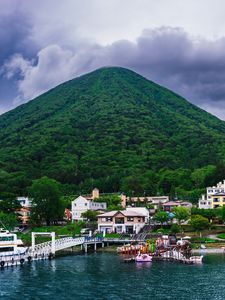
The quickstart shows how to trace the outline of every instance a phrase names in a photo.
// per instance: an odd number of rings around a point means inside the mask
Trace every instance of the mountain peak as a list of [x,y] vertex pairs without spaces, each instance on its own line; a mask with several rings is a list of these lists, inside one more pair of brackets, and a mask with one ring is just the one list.
[[123,179],[133,174],[145,174],[149,171],[156,173],[163,169],[192,169],[210,164],[214,164],[219,161],[225,159],[225,125],[222,121],[200,109],[174,93],[146,79],[133,71],[121,67],[107,66],[62,84],[31,101],[0,117],[0,150],[1,164],[5,172],[17,174],[16,189],[21,192],[23,182],[29,183],[31,179],[38,178],[44,175],[57,179],[63,183],[73,186],[90,189],[92,184],[105,191],[121,190]]

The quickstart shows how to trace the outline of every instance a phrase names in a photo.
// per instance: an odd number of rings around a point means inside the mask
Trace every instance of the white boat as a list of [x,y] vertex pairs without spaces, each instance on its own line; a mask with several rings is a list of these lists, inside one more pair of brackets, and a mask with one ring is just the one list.
[[195,263],[202,263],[203,257],[204,256],[192,256],[188,259],[191,259],[189,260]]
[[26,247],[22,247],[23,243],[22,243],[21,239],[18,239],[16,234],[15,233],[11,233],[8,231],[1,228],[0,229],[0,267],[8,266],[16,264],[23,264],[25,261],[26,253],[27,249]]

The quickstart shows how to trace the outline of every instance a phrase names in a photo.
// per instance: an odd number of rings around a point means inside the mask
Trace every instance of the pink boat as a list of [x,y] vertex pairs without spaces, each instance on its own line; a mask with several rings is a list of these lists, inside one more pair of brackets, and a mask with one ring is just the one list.
[[138,254],[135,259],[136,262],[151,262],[152,260],[152,256],[151,256],[147,254]]

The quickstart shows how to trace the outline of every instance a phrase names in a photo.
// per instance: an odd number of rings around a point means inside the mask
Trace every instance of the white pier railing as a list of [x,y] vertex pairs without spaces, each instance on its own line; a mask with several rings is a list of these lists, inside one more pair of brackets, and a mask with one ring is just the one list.
[[67,248],[76,246],[81,245],[83,245],[85,241],[85,238],[83,237],[74,238],[72,237],[68,237],[66,238],[57,239],[55,240],[46,242],[34,245],[28,249],[28,255],[29,255],[34,258],[36,257],[37,258],[41,256],[47,256],[52,253],[53,254],[55,254],[56,251],[59,251]]

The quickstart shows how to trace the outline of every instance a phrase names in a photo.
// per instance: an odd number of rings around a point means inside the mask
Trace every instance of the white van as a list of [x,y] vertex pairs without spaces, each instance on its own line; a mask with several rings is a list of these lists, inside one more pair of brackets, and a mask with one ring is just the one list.
[[90,231],[90,228],[83,228],[82,230],[81,228],[80,234],[83,236],[88,236]]

